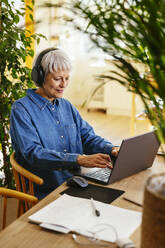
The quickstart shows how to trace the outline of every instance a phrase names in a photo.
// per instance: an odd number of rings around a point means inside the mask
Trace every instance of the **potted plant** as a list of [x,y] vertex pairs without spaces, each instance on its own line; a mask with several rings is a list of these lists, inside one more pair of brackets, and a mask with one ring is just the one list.
[[[41,35],[32,34],[26,35],[26,31],[24,27],[19,27],[19,20],[25,16],[24,0],[21,0],[23,6],[21,9],[17,9],[12,1],[1,0],[0,3],[0,69],[0,150],[2,155],[2,159],[0,161],[0,172],[4,175],[0,177],[0,186],[6,186],[10,188],[14,188],[14,184],[11,166],[9,161],[9,157],[12,151],[11,141],[9,135],[9,122],[11,106],[14,101],[19,98],[24,96],[27,87],[33,87],[33,84],[31,80],[31,71],[25,64],[26,58],[29,56],[33,56],[34,52],[31,48],[31,44],[34,38],[38,42],[40,41],[40,37],[44,37],[40,34]],[[31,21],[33,21],[32,15],[30,15]],[[28,5],[27,8],[31,8]]]

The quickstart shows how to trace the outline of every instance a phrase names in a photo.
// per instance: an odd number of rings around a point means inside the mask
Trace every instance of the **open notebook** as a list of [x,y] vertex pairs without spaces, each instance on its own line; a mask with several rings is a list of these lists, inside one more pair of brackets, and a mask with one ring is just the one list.
[[98,201],[94,201],[96,207],[100,213],[100,217],[96,216],[90,199],[85,199],[71,196],[64,194],[56,200],[46,206],[35,213],[29,217],[29,221],[40,224],[44,227],[48,229],[65,233],[72,232],[81,233],[79,234],[91,236],[93,232],[97,231],[100,226],[104,224],[104,228],[100,227],[103,231],[97,233],[97,238],[105,241],[114,242],[116,241],[116,237],[114,232],[112,228],[104,229],[111,224],[115,229],[117,233],[118,238],[128,238],[136,229],[141,223],[141,213],[137,211],[129,210],[103,203]]

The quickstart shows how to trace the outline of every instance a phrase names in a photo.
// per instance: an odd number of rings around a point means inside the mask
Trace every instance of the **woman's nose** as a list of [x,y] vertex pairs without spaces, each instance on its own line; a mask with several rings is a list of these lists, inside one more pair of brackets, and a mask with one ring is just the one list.
[[64,88],[67,86],[67,80],[63,78],[61,81],[60,86]]

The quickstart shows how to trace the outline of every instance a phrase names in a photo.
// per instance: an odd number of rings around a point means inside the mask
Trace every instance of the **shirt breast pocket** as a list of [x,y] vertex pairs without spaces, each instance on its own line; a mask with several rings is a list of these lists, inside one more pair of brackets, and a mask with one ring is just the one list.
[[71,124],[65,125],[65,128],[67,135],[70,146],[76,146],[78,140],[78,136],[79,137],[77,128],[76,124],[72,123],[74,124]]

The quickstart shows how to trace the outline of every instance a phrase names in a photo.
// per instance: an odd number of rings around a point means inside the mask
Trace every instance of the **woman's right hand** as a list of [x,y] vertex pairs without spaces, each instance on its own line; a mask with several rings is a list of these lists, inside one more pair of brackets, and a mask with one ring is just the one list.
[[109,155],[108,154],[96,153],[98,154],[86,155],[79,155],[77,158],[77,162],[80,166],[87,167],[95,167],[104,168],[108,167],[112,169],[113,168],[111,160]]

